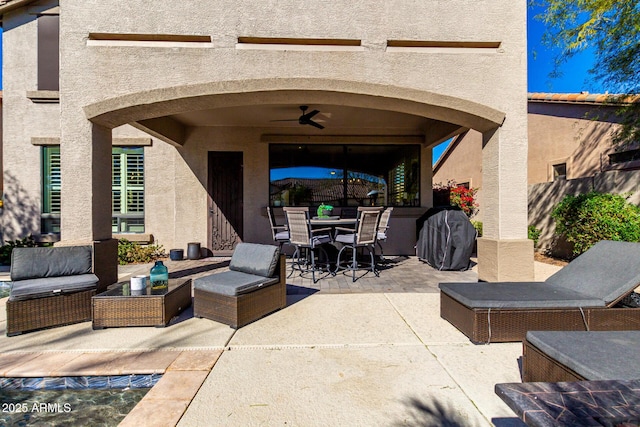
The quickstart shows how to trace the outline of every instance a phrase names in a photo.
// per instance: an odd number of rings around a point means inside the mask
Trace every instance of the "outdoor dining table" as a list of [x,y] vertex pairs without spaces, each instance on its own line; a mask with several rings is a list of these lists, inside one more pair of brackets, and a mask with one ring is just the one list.
[[356,218],[350,218],[328,217],[324,218],[318,217],[313,217],[309,219],[309,223],[312,228],[331,228],[330,236],[333,242],[335,237],[336,227],[353,228],[357,222]]
[[314,217],[308,220],[312,227],[321,227],[319,226],[330,227],[334,229],[336,227],[353,227],[357,222],[356,218],[348,218],[330,217],[324,218],[318,217]]

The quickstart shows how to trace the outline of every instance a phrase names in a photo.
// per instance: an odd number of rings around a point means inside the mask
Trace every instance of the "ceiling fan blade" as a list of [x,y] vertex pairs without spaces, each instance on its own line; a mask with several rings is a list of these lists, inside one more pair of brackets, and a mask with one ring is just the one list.
[[305,123],[320,129],[324,129],[324,126],[318,123],[311,120],[307,120]]
[[270,122],[296,122],[300,120],[298,119],[280,119],[276,120],[270,120]]
[[318,110],[314,110],[306,114],[303,114],[304,119],[309,120],[315,116],[315,115],[319,113],[319,111]]

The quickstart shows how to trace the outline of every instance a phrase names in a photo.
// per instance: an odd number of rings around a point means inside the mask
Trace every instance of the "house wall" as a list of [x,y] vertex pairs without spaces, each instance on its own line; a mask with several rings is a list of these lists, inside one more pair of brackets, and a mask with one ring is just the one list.
[[[537,246],[539,250],[548,251],[559,257],[571,257],[571,247],[554,235],[555,224],[550,215],[553,208],[567,194],[579,194],[593,190],[620,194],[633,193],[629,199],[631,203],[640,204],[638,170],[616,170],[616,168],[637,167],[636,164],[609,165],[607,154],[615,150],[612,140],[612,134],[619,126],[612,107],[592,105],[582,105],[560,102],[529,102],[528,107],[528,199],[529,223],[542,230]],[[474,219],[482,221],[482,175],[480,157],[482,153],[482,140],[480,134],[472,131],[459,140],[457,145],[451,147],[437,165],[434,174],[434,183],[446,183],[449,179],[459,183],[472,179],[472,187],[478,188],[479,212]],[[565,162],[567,166],[567,178],[553,181],[552,165]]]
[[548,182],[553,180],[552,165],[567,162],[567,179],[589,177],[604,170],[603,166],[606,162],[606,154],[612,150],[612,132],[619,125],[615,123],[615,118],[611,116],[612,123],[599,118],[596,121],[595,114],[605,114],[612,112],[610,107],[603,106],[599,108],[592,105],[580,105],[565,103],[542,103],[530,102],[528,118],[529,129],[528,184]]
[[[93,239],[98,205],[81,200],[79,193],[89,197],[110,184],[99,180],[107,175],[93,171],[100,143],[94,135],[101,132],[87,122],[85,107],[102,101],[159,90],[230,81],[306,79],[311,90],[316,79],[381,85],[413,90],[473,102],[503,112],[508,116],[494,144],[513,147],[504,158],[517,160],[526,143],[524,104],[526,97],[526,3],[504,0],[488,2],[447,1],[419,2],[339,1],[308,6],[308,1],[286,0],[277,3],[233,0],[176,2],[131,0],[98,1],[68,0],[61,9],[60,47],[60,103],[36,104],[24,95],[36,89],[36,25],[31,14],[57,5],[54,1],[33,5],[4,14],[5,100],[7,104],[6,124],[5,179],[13,181],[10,196],[14,202],[7,222],[10,235],[16,236],[39,229],[40,189],[39,148],[29,144],[31,137],[59,137],[63,145],[63,189],[63,209],[69,222],[63,225],[63,239]],[[188,127],[186,143],[178,148],[155,139],[146,152],[146,227],[166,249],[185,246],[190,241],[207,242],[206,171],[206,150],[229,150],[245,152],[245,240],[268,241],[267,222],[258,209],[267,204],[268,165],[265,161],[268,146],[260,141],[261,129]],[[338,51],[309,48],[298,51],[237,49],[237,40],[240,36],[351,39],[362,39],[362,48]],[[157,44],[89,43],[88,33],[135,34],[212,35],[210,46],[189,47]],[[498,49],[414,48],[386,49],[387,40],[501,41]],[[525,236],[520,217],[526,218],[526,203],[520,203],[502,213],[494,237],[511,239]],[[422,210],[395,214],[400,229],[411,229],[416,218],[431,204],[423,187]],[[501,167],[499,178],[521,182],[522,167]],[[424,147],[422,167],[423,186],[431,183],[429,147]],[[415,242],[408,240],[398,244],[397,250],[408,254]],[[194,99],[189,108],[198,109],[198,99]]]
[[457,183],[462,183],[469,182],[471,188],[477,189],[476,197],[479,207],[478,213],[471,220],[482,221],[483,217],[482,202],[482,169],[481,165],[482,153],[482,134],[472,130],[458,137],[453,143],[456,144],[454,148],[446,152],[445,157],[439,160],[439,165],[434,173],[433,178],[434,184],[441,184],[445,185],[450,181]]

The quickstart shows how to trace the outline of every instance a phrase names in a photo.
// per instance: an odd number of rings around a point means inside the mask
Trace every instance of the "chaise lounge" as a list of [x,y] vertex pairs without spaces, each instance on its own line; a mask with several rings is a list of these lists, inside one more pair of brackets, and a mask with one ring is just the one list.
[[640,243],[601,241],[543,282],[448,283],[441,283],[441,317],[448,321],[476,343],[523,341],[528,330],[640,330],[640,308],[615,307],[617,303],[640,285]]
[[503,383],[495,385],[495,392],[528,426],[637,426],[640,422],[640,372],[637,367],[640,360],[640,331],[529,331],[523,344],[522,383]]
[[523,343],[523,349],[522,374],[524,382],[551,382],[640,379],[640,371],[637,367],[640,363],[640,331],[529,331]]

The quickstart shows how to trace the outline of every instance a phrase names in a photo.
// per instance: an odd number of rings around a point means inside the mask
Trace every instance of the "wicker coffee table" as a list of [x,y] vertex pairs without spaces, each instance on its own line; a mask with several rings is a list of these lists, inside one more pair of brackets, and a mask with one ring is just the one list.
[[149,326],[164,327],[177,315],[191,304],[191,279],[170,279],[168,288],[160,290],[152,290],[147,281],[147,288],[142,291],[130,291],[130,282],[123,282],[100,294],[96,295],[92,298],[92,311],[93,329],[100,329],[108,327],[120,327]]

